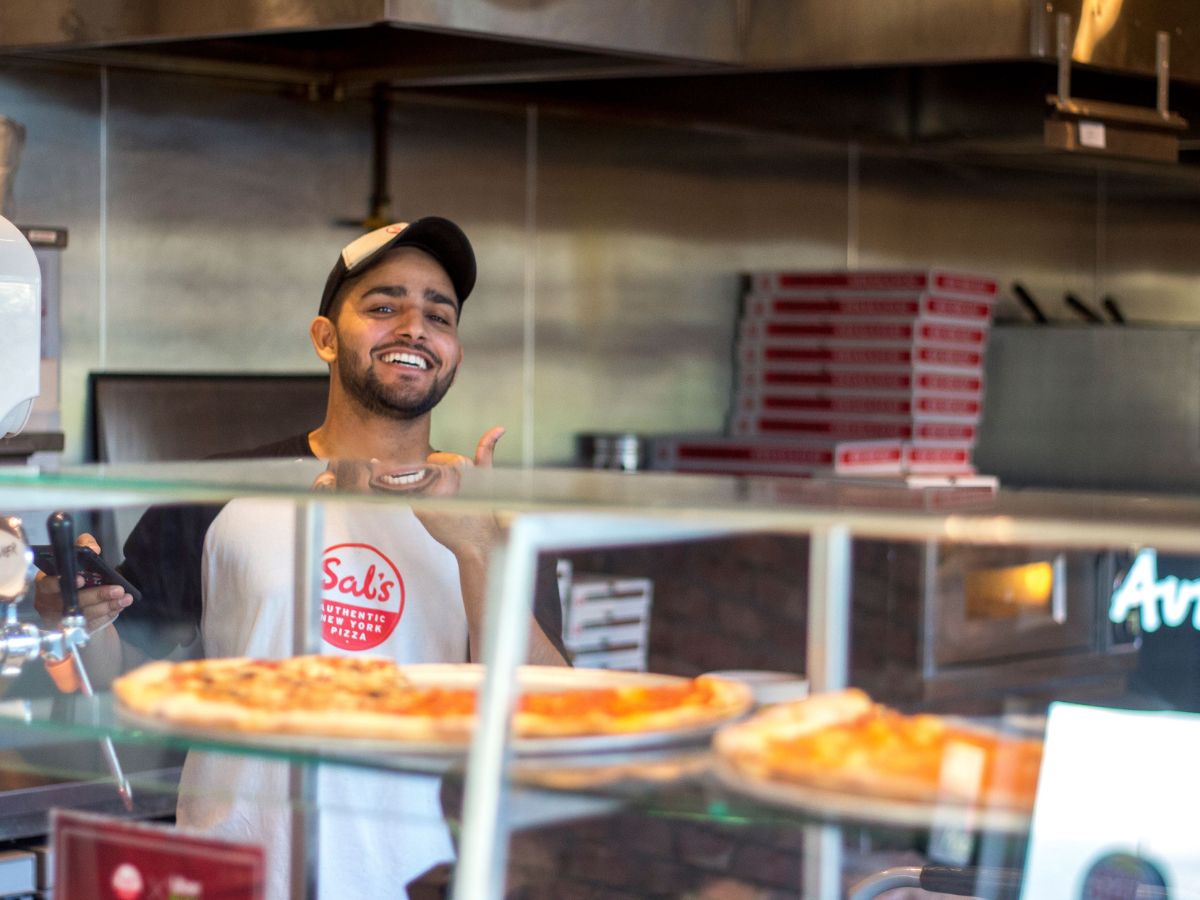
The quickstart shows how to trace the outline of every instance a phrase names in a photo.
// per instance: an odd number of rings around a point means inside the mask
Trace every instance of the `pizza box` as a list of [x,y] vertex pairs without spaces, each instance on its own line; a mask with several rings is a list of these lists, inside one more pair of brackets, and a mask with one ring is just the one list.
[[972,298],[996,298],[998,286],[996,279],[986,275],[933,268],[916,270],[912,269],[782,271],[767,271],[750,273],[747,281],[753,290],[761,292],[856,292],[869,291],[922,292],[926,291]]
[[927,392],[980,395],[983,387],[983,372],[952,372],[908,366],[870,368],[853,366],[845,367],[816,364],[800,364],[790,368],[743,366],[739,373],[739,384],[742,389],[765,390],[779,392],[817,389],[830,392],[849,391],[871,391],[920,390]]
[[976,423],[938,420],[918,420],[908,417],[833,418],[816,416],[808,418],[761,414],[734,416],[730,431],[736,435],[787,435],[849,439],[892,438],[960,443],[974,441],[977,436]]
[[791,322],[798,321],[894,321],[939,320],[985,325],[991,323],[993,298],[969,299],[921,293],[891,294],[841,294],[820,292],[810,295],[759,293],[749,293],[742,300],[742,320]]
[[684,436],[654,438],[651,457],[655,469],[685,472],[705,472],[729,474],[761,474],[810,475],[822,472],[840,473],[899,472],[903,458],[903,444],[900,440],[869,441],[798,440],[717,436]]
[[572,666],[576,669],[602,669],[622,671],[645,671],[647,667],[647,651],[643,648],[638,649],[626,649],[591,652],[581,652],[572,656]]
[[972,461],[973,451],[973,444],[969,442],[958,444],[941,444],[919,441],[905,442],[903,467],[904,471],[913,474],[931,474],[965,472],[975,472]]
[[998,490],[998,480],[991,476],[966,476],[962,479],[952,477],[933,484],[914,479],[838,479],[826,481],[802,480],[767,480],[750,483],[747,494],[749,499],[759,502],[775,504],[808,504],[819,503],[877,508],[924,509],[986,508],[990,506]]
[[780,344],[800,344],[845,342],[860,343],[878,343],[883,345],[930,344],[977,348],[985,347],[989,332],[988,327],[958,323],[922,321],[832,320],[767,321],[743,320],[739,328],[738,343],[743,346],[755,343]]
[[824,365],[862,368],[912,366],[929,369],[967,370],[976,373],[983,368],[983,348],[924,346],[900,343],[889,346],[874,344],[832,344],[828,342],[816,341],[790,344],[762,343],[747,344],[738,348],[738,361],[745,366],[782,369],[794,365]]
[[837,394],[831,395],[792,393],[756,393],[739,393],[737,401],[737,412],[750,414],[779,412],[818,413],[839,413],[873,415],[908,415],[918,417],[933,416],[949,420],[978,421],[982,405],[980,397],[967,395],[926,394],[922,392]]
[[571,652],[606,650],[618,648],[629,649],[639,649],[644,648],[648,639],[649,619],[643,621],[617,625],[610,625],[580,629],[574,632],[564,634],[564,644]]

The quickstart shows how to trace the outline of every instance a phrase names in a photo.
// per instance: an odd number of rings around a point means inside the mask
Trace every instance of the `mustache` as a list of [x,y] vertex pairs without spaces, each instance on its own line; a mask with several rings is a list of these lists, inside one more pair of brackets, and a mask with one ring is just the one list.
[[409,341],[397,341],[374,347],[371,352],[373,356],[395,351],[409,351],[429,357],[437,365],[441,366],[442,360],[438,354],[427,346]]

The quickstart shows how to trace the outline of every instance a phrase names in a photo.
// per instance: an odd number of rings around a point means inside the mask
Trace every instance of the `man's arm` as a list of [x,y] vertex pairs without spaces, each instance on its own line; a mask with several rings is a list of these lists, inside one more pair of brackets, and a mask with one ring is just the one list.
[[[461,588],[467,617],[471,661],[479,661],[481,657],[485,601],[487,594],[487,575],[491,551],[500,535],[500,527],[492,514],[447,514],[416,510],[417,516],[433,537],[453,552],[459,564]],[[545,628],[554,626],[546,621],[556,621],[561,632],[561,609],[553,597],[557,616],[543,615],[539,602],[530,623],[528,663],[548,665],[567,665],[565,655],[558,645],[558,635],[548,636]],[[473,460],[458,454],[438,451],[429,455],[427,461],[459,470],[465,467],[490,467],[493,461],[495,446],[506,431],[501,425],[488,429],[478,442]],[[452,494],[456,486],[443,484],[442,490]],[[542,591],[537,591],[537,600],[542,600]]]
[[[487,592],[488,568],[490,553],[456,553],[459,565],[461,586],[468,624],[470,659],[473,663],[481,660],[484,614]],[[567,665],[563,655],[547,635],[535,617],[530,621],[527,660],[530,664],[546,665]]]

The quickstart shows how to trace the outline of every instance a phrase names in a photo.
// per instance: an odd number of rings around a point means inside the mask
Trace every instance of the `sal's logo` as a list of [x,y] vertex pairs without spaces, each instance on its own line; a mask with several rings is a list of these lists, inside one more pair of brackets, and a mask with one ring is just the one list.
[[144,881],[140,872],[133,864],[125,863],[118,866],[113,873],[110,883],[114,897],[118,900],[138,900],[143,896],[144,888]]
[[1155,632],[1163,623],[1169,627],[1179,627],[1187,621],[1190,612],[1192,627],[1200,631],[1200,580],[1188,580],[1170,576],[1159,580],[1157,570],[1157,555],[1154,549],[1144,549],[1138,553],[1128,573],[1112,596],[1109,613],[1110,621],[1121,624],[1136,610],[1140,612],[1141,629],[1146,632]]
[[404,582],[397,568],[388,557],[371,545],[358,543],[335,544],[325,550],[321,563],[323,637],[326,642],[341,649],[364,650],[378,646],[393,632],[403,613],[405,602]]

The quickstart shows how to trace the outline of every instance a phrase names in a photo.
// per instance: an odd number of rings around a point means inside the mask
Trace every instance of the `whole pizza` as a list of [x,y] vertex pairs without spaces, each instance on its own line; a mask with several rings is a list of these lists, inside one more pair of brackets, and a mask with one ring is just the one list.
[[715,748],[720,758],[742,775],[759,783],[792,784],[834,792],[925,803],[952,803],[1027,812],[1034,805],[1043,742],[973,728],[933,714],[906,715],[874,702],[862,690],[850,689],[768,707],[746,721],[723,728],[716,735]]
[[[352,737],[407,741],[466,741],[474,730],[477,692],[474,685],[418,683],[392,660],[380,657],[317,655],[274,660],[235,658],[149,663],[117,679],[113,687],[122,709],[167,724],[243,732]],[[718,724],[744,712],[752,704],[748,689],[734,682],[707,676],[691,679],[659,679],[586,687],[587,675],[581,670],[559,670],[578,676],[572,685],[522,691],[512,725],[515,736],[528,738],[607,735],[679,730]]]

